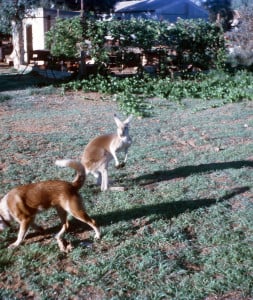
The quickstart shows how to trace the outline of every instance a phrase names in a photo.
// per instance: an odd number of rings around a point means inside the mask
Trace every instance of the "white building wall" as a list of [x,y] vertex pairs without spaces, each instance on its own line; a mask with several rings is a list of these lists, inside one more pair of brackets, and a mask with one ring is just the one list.
[[[45,48],[45,10],[42,8],[38,8],[31,13],[31,17],[23,19],[24,42],[25,56],[25,61],[27,64],[28,60],[28,54],[29,48],[28,43],[30,42],[32,49],[30,50],[44,50]],[[33,40],[30,41],[27,32],[29,26],[31,26],[31,31],[32,35],[29,37]]]
[[[25,55],[25,62],[28,63],[28,56],[29,48],[34,51],[37,50],[46,50],[46,45],[45,40],[46,32],[50,30],[54,23],[57,17],[64,18],[71,18],[80,15],[80,12],[63,11],[52,9],[37,8],[30,13],[31,17],[25,18],[23,21],[24,45]],[[32,33],[30,37],[27,34],[27,29],[29,26]]]

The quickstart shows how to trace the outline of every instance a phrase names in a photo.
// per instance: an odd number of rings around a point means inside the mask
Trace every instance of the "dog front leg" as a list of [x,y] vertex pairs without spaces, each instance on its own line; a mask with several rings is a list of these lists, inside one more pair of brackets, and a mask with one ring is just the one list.
[[23,241],[25,237],[30,224],[32,220],[30,219],[26,219],[20,222],[20,226],[17,240],[14,243],[10,244],[8,248],[14,248],[20,245],[22,241]]

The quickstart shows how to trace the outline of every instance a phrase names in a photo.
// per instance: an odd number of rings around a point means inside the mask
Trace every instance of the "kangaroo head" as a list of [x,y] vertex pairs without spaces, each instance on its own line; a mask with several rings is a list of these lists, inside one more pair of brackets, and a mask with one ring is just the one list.
[[117,126],[117,134],[120,139],[127,143],[131,142],[131,139],[129,135],[129,124],[132,118],[132,115],[129,116],[126,120],[122,122],[117,116],[115,113],[114,118],[115,122]]

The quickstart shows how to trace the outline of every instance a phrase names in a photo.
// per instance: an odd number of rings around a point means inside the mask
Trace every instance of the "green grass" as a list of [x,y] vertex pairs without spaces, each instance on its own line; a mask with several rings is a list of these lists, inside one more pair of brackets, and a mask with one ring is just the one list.
[[[69,254],[60,253],[53,236],[59,228],[59,221],[53,209],[38,215],[38,222],[47,229],[43,236],[31,230],[22,246],[14,250],[5,248],[17,237],[17,225],[0,234],[0,294],[2,299],[185,299],[248,299],[253,298],[253,218],[252,185],[253,179],[252,130],[253,126],[252,111],[252,102],[246,101],[224,105],[222,100],[211,100],[207,102],[195,100],[184,100],[179,105],[166,100],[152,99],[154,113],[148,118],[134,118],[130,131],[134,142],[130,150],[129,159],[125,168],[117,171],[111,164],[109,174],[115,185],[127,186],[127,190],[123,192],[101,192],[94,184],[93,177],[88,177],[86,185],[81,189],[87,211],[101,225],[102,237],[101,241],[94,241],[92,230],[71,218],[71,227],[65,238],[75,246]],[[56,178],[72,180],[74,174],[71,170],[54,167],[54,161],[59,157],[79,158],[87,142],[96,135],[115,130],[112,115],[120,109],[114,101],[90,101],[81,93],[66,93],[62,96],[50,93],[32,93],[28,90],[19,93],[19,97],[14,93],[6,94],[12,98],[1,103],[1,114],[0,133],[1,152],[0,195],[4,195],[11,187],[28,182]]]

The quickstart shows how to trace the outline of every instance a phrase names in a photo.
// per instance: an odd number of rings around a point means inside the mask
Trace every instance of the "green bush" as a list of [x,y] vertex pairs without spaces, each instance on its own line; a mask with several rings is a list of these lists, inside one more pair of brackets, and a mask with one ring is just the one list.
[[179,20],[168,32],[168,44],[172,49],[176,51],[177,55],[177,64],[180,70],[185,70],[191,66],[199,68],[202,70],[207,70],[211,68],[215,68],[223,64],[225,60],[225,46],[223,34],[219,27],[213,24],[200,20]]
[[46,33],[46,46],[54,57],[63,58],[72,58],[80,56],[80,49],[78,49],[78,45],[82,42],[82,38],[83,30],[79,17],[68,19],[59,19],[61,18],[56,19],[56,22],[52,29]]
[[[163,63],[165,66],[159,66],[166,71],[166,64],[173,64],[180,70],[188,70],[194,67],[204,70],[222,65],[225,60],[224,54],[224,41],[223,34],[217,26],[201,20],[180,20],[176,23],[172,25],[166,22],[159,22],[152,20],[139,20],[135,19],[119,21],[115,20],[108,22],[97,21],[87,18],[85,22],[81,23],[79,18],[73,18],[64,20],[58,19],[55,25],[47,34],[47,46],[53,55],[58,57],[63,56],[68,56],[73,57],[80,54],[80,50],[85,50],[87,54],[91,56],[99,66],[108,66],[109,58],[112,53],[116,58],[116,64],[122,64],[122,57],[124,56],[125,61],[131,60],[132,53],[128,50],[136,46],[144,53],[150,50],[160,58],[159,64]],[[110,36],[110,43],[106,41],[106,36]],[[172,51],[175,54],[171,55]]]

